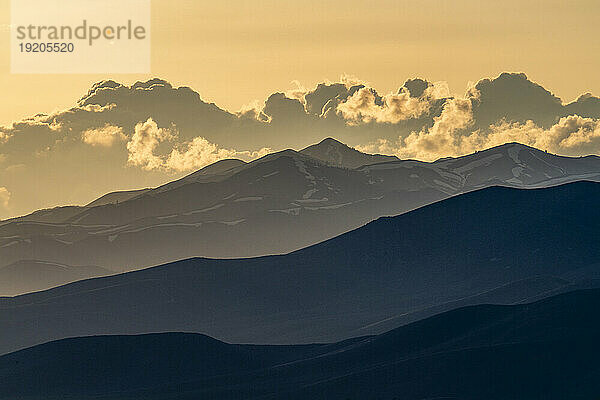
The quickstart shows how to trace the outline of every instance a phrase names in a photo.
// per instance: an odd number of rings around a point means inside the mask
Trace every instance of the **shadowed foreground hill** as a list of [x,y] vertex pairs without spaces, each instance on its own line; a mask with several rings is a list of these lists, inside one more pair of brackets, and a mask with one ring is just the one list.
[[202,335],[186,334],[166,334],[77,338],[53,342],[0,357],[0,399],[101,399],[108,400],[161,399],[324,399],[331,400],[394,399],[533,400],[594,399],[600,394],[600,366],[598,362],[600,326],[596,316],[600,303],[600,290],[583,290],[557,296],[532,304],[512,306],[473,306],[448,312],[375,336],[359,338],[331,345],[272,346],[230,345]]
[[464,305],[488,303],[507,304],[529,301],[573,289],[598,285],[600,257],[599,233],[600,229],[600,183],[579,182],[552,188],[528,190],[494,187],[454,197],[394,218],[383,218],[336,238],[287,255],[233,260],[191,259],[131,273],[83,281],[45,291],[17,297],[0,299],[0,354],[56,339],[103,334],[129,334],[172,331],[199,332],[228,342],[281,344],[335,341],[346,338],[384,332],[409,322]]

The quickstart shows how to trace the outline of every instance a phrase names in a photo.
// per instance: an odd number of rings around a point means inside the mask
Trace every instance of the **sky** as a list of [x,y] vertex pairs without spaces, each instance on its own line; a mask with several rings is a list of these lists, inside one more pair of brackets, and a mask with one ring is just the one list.
[[255,100],[262,100],[275,91],[290,88],[295,80],[308,87],[324,80],[335,80],[345,73],[368,81],[382,92],[396,90],[407,78],[422,77],[433,81],[446,80],[452,92],[462,94],[470,81],[497,75],[503,71],[521,71],[566,100],[572,100],[582,92],[600,93],[600,75],[596,72],[600,59],[597,18],[600,12],[600,3],[596,1],[518,0],[489,1],[473,0],[407,0],[363,1],[356,0],[300,1],[273,0],[212,2],[192,0],[153,0],[152,17],[152,73],[147,75],[11,75],[9,69],[8,46],[9,0],[0,0],[0,22],[4,28],[0,36],[0,48],[5,49],[0,61],[0,83],[3,93],[0,122],[4,124],[38,113],[63,109],[73,104],[97,81],[109,78],[125,83],[158,76],[174,84],[191,86],[205,98],[232,112]]
[[[352,0],[290,1],[275,0],[214,2],[185,0],[152,0],[151,72],[147,74],[11,74],[9,51],[10,0],[0,0],[0,87],[0,220],[57,205],[85,204],[110,191],[157,186],[224,158],[254,159],[269,152],[289,148],[300,149],[331,135],[360,150],[431,161],[441,157],[459,156],[512,140],[571,157],[600,153],[600,99],[587,96],[571,106],[566,105],[588,92],[600,96],[600,45],[597,18],[600,13],[598,0],[492,1],[473,0],[365,1]],[[416,95],[410,89],[422,83],[427,89]],[[408,79],[420,77],[427,81],[405,85]],[[95,84],[110,79],[117,83]],[[42,112],[49,116],[31,118]]]

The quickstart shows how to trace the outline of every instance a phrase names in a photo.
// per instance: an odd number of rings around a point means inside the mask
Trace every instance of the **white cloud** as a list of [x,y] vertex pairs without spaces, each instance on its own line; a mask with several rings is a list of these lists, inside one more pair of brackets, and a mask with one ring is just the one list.
[[468,108],[464,103],[461,107],[456,107],[456,101],[454,106],[445,109],[431,129],[412,133],[406,138],[400,138],[395,142],[384,139],[380,139],[362,146],[356,146],[361,151],[396,155],[402,158],[413,158],[429,161],[448,156],[459,156],[511,142],[517,142],[554,153],[569,156],[576,156],[600,153],[600,120],[573,115],[561,118],[557,123],[548,129],[541,128],[531,121],[524,123],[512,123],[502,122],[491,126],[489,130],[483,131],[479,130],[471,131],[467,129],[470,123]]
[[231,149],[220,148],[215,144],[210,142],[202,137],[196,137],[181,150],[174,148],[164,163],[165,168],[177,171],[187,171],[197,169],[223,159],[234,158],[239,158],[249,160],[261,157],[273,151],[268,148],[263,148],[257,151],[252,152],[248,151],[239,151]]
[[380,138],[370,143],[355,146],[355,149],[364,153],[394,155],[399,155],[400,150],[400,146],[396,145],[396,143],[387,139]]
[[454,154],[459,150],[462,145],[462,131],[473,123],[473,117],[471,105],[471,101],[467,99],[450,99],[446,103],[440,116],[434,119],[434,124],[431,128],[412,133],[403,140],[404,146],[404,152],[412,157],[424,160],[430,160],[439,157],[439,154]]
[[94,146],[111,147],[115,143],[119,141],[123,141],[127,139],[124,133],[122,128],[114,125],[106,124],[105,126],[98,128],[94,128],[86,130],[82,133],[82,139],[84,143]]
[[600,120],[582,117],[577,115],[571,115],[560,119],[555,125],[548,129],[544,129],[529,121],[523,124],[502,122],[491,127],[491,132],[481,139],[486,145],[491,146],[513,141],[517,141],[538,148],[566,155],[600,154]]
[[136,124],[134,135],[127,144],[129,155],[128,162],[132,165],[141,167],[146,170],[161,170],[182,172],[201,168],[220,160],[230,158],[238,158],[249,160],[264,156],[273,150],[267,148],[263,148],[257,151],[239,151],[232,149],[222,148],[202,137],[196,137],[187,143],[171,145],[171,151],[166,154],[156,154],[160,143],[175,142],[178,135],[174,128],[170,129],[159,128],[154,120],[149,119],[145,122]]
[[429,85],[425,91],[424,96],[431,99],[439,99],[448,98],[452,96],[450,90],[449,85],[446,81],[437,81]]
[[400,121],[412,118],[416,118],[428,109],[428,103],[424,102],[417,98],[413,98],[407,90],[403,90],[398,94],[389,94],[383,98],[383,106],[377,105],[374,91],[370,88],[365,87],[360,89],[344,102],[337,106],[338,113],[351,125],[358,125],[362,123],[369,123],[373,122],[384,123],[397,123]]
[[112,103],[111,103],[104,106],[101,106],[97,104],[91,104],[85,105],[78,107],[82,110],[93,113],[101,113],[103,112],[112,110],[116,108],[116,104]]
[[420,117],[431,109],[433,101],[442,98],[449,97],[449,91],[447,83],[443,82],[438,82],[429,86],[421,96],[417,97],[412,97],[408,89],[404,87],[397,93],[391,93],[382,97],[383,105],[377,103],[376,92],[371,88],[367,87],[361,88],[345,101],[337,106],[338,113],[351,125],[358,125],[371,122],[397,124],[402,121]]
[[128,163],[135,166],[140,166],[146,170],[160,169],[164,167],[164,160],[160,157],[154,154],[155,150],[161,142],[172,139],[177,135],[170,129],[159,128],[154,120],[150,118],[145,122],[136,124],[134,133],[127,145],[128,153]]
[[412,133],[405,138],[398,138],[397,143],[392,143],[385,139],[380,139],[375,142],[362,146],[357,146],[358,150],[363,151],[376,152],[384,154],[394,154],[402,158],[416,158],[422,160],[431,160],[439,158],[440,154],[457,154],[462,146],[464,130],[472,124],[473,117],[470,99],[448,99],[439,117],[434,118],[434,123],[431,128]]

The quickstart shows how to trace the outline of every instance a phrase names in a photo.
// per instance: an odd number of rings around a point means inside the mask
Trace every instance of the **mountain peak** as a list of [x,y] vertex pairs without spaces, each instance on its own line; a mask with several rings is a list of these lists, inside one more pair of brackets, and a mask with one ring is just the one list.
[[341,142],[331,137],[329,137],[324,139],[316,145],[330,145],[343,147],[348,148],[350,147]]
[[299,152],[325,162],[332,165],[353,169],[365,165],[399,160],[394,156],[390,156],[375,154],[376,155],[363,153],[335,139],[328,137],[317,144],[307,147]]
[[479,152],[488,151],[492,151],[513,149],[526,150],[538,152],[543,152],[543,150],[538,149],[522,143],[518,142],[508,142],[503,144],[495,146],[485,150]]

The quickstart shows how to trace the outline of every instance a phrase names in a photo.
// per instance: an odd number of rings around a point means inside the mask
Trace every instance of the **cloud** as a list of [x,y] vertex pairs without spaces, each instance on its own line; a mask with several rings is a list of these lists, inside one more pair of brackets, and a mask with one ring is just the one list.
[[307,89],[297,80],[292,81],[292,83],[295,87],[292,89],[288,90],[285,92],[285,96],[292,99],[296,99],[303,103],[304,101],[304,97],[307,92]]
[[128,162],[130,165],[139,166],[146,170],[160,169],[164,167],[164,161],[161,157],[156,155],[155,151],[161,142],[173,139],[177,135],[174,131],[170,129],[159,128],[155,121],[150,118],[142,123],[138,123],[135,127],[135,131],[131,139],[127,144],[128,156]]
[[349,88],[355,86],[368,86],[369,84],[368,82],[360,79],[353,75],[347,74],[343,74],[340,78],[340,82],[345,85]]
[[265,105],[262,111],[268,118],[264,120],[275,123],[293,123],[306,118],[306,114],[304,106],[300,100],[288,97],[283,93],[274,93],[265,101]]
[[403,86],[409,92],[411,97],[420,97],[424,95],[425,91],[430,85],[428,81],[418,78],[410,79],[405,82]]
[[[268,146],[279,149],[305,146],[332,134],[353,146],[380,138],[392,141],[432,127],[450,97],[448,86],[442,82],[433,83],[420,78],[408,79],[397,92],[382,96],[366,82],[345,75],[336,82],[322,82],[309,90],[296,81],[295,88],[286,92],[274,93],[262,104],[253,104],[236,113],[231,113],[203,100],[197,92],[188,87],[175,87],[166,81],[157,79],[126,85],[109,80],[96,83],[77,103],[75,107],[50,115],[40,114],[0,129],[0,144],[4,154],[23,157],[27,154],[48,153],[55,150],[57,146],[74,146],[78,143],[109,148],[127,153],[125,148],[115,145],[125,139],[116,131],[109,132],[107,125],[121,127],[124,135],[131,135],[139,122],[151,118],[161,127],[177,126],[179,145],[187,144],[199,136],[224,148],[252,148]],[[560,118],[572,115],[600,119],[600,99],[590,95],[582,96],[575,102],[563,106],[560,99],[521,73],[504,73],[495,78],[479,80],[463,98],[472,101],[473,125],[475,129],[488,130],[502,121],[524,123],[530,120],[539,126],[547,128],[557,123]]]
[[530,120],[524,123],[502,121],[492,126],[486,131],[479,130],[471,131],[466,129],[472,121],[469,116],[467,103],[462,100],[462,106],[456,107],[457,101],[449,103],[448,109],[445,108],[441,116],[430,130],[414,132],[405,138],[399,138],[395,141],[380,139],[362,146],[357,146],[358,150],[368,152],[395,155],[402,158],[413,158],[429,161],[450,156],[459,156],[511,142],[517,142],[554,153],[569,156],[577,156],[595,154],[600,154],[600,120],[573,115],[561,118],[556,124],[547,129],[539,126]]
[[304,97],[306,112],[316,116],[321,116],[324,110],[324,106],[331,100],[339,96],[348,96],[348,86],[344,83],[319,83],[315,89],[305,93]]
[[358,125],[362,123],[367,124],[373,122],[385,123],[386,122],[396,123],[402,120],[410,118],[418,113],[413,110],[418,101],[411,98],[408,91],[398,95],[389,102],[378,97],[377,93],[372,88],[364,87],[358,90],[346,100],[337,105],[337,112],[347,121],[349,125]]
[[37,114],[35,116],[25,119],[19,123],[13,124],[13,127],[23,126],[38,127],[47,127],[51,131],[56,132],[61,130],[63,126],[55,117],[56,115]]
[[11,197],[11,193],[8,191],[6,187],[0,187],[0,207],[6,210],[9,208],[9,202]]
[[387,154],[393,154],[403,158],[414,158],[422,160],[432,160],[438,158],[440,154],[454,155],[460,152],[463,145],[464,136],[462,135],[465,129],[472,125],[473,119],[471,101],[467,99],[450,99],[445,104],[440,116],[434,118],[434,123],[431,128],[412,133],[406,137],[399,137],[395,143],[383,138],[367,145],[357,146],[357,150]]
[[358,145],[353,148],[361,152],[373,154],[394,155],[400,154],[400,149],[401,145],[397,145],[394,141],[382,138],[379,138],[372,142]]
[[[122,127],[124,134],[131,135],[138,123],[151,118],[161,127],[177,126],[179,144],[184,145],[199,136],[224,148],[252,148],[268,146],[278,149],[305,146],[332,134],[353,146],[380,138],[392,141],[432,127],[450,97],[448,86],[443,82],[430,82],[420,78],[408,79],[397,92],[382,96],[365,82],[355,78],[344,76],[336,82],[321,82],[309,90],[297,81],[293,90],[271,94],[263,104],[254,103],[234,114],[202,100],[197,92],[187,87],[175,87],[161,79],[138,82],[128,86],[112,81],[99,82],[71,109],[48,116],[41,115],[29,120],[24,120],[5,130],[0,129],[2,141],[7,142],[16,137],[34,147],[29,153],[50,151],[58,144],[81,140],[84,131],[101,129],[107,125]],[[558,98],[520,73],[505,73],[493,79],[483,79],[474,84],[463,98],[472,100],[473,128],[486,130],[502,121],[524,123],[529,120],[546,128],[556,123],[560,118],[575,114],[592,118],[600,118],[600,99],[591,95],[583,96],[575,102],[563,106]],[[102,143],[114,149],[120,135],[105,136]],[[85,144],[95,143],[101,147],[100,141],[90,137]]]
[[414,79],[408,79],[404,84],[400,91],[407,90],[410,94],[411,97],[415,97],[417,98],[422,97],[430,99],[441,99],[450,97],[450,91],[447,82],[442,81],[432,82],[419,78]]
[[477,82],[467,97],[472,97],[474,101],[473,109],[477,127],[485,128],[502,120],[525,123],[526,121],[531,120],[538,125],[548,127],[554,124],[564,111],[561,99],[557,97],[549,91],[528,79],[524,73],[502,73],[495,79],[483,79]]
[[337,106],[338,113],[351,125],[368,124],[373,122],[393,124],[412,119],[417,119],[430,112],[436,101],[449,96],[449,91],[446,83],[442,82],[434,84],[418,79],[407,81],[403,87],[396,93],[392,93],[382,97],[378,97],[377,93],[373,88],[362,87],[346,100]]
[[185,146],[183,150],[173,149],[166,160],[164,166],[169,169],[177,171],[189,171],[201,168],[220,160],[235,158],[247,161],[261,157],[272,152],[271,148],[263,148],[257,151],[239,151],[231,149],[220,148],[215,144],[208,141],[202,137],[197,137]]
[[[146,122],[137,124],[131,140],[127,144],[128,154],[128,161],[130,165],[139,166],[146,170],[160,170],[182,172],[198,169],[223,159],[234,158],[240,158],[248,161],[265,155],[273,151],[269,148],[265,148],[255,151],[239,151],[231,149],[222,148],[202,137],[197,137],[188,142],[180,144],[176,143],[178,134],[175,128],[159,128],[155,121],[149,118]],[[166,142],[175,142],[168,154],[157,154],[157,149]]]
[[508,123],[504,122],[493,126],[490,133],[480,139],[488,147],[514,141],[520,142],[543,150],[547,150],[558,154],[575,156],[591,154],[600,154],[600,120],[572,115],[560,119],[557,123],[548,129],[543,128],[530,121],[523,124],[517,123]]
[[471,101],[467,99],[450,99],[445,105],[440,116],[434,119],[434,125],[430,129],[412,133],[404,139],[405,148],[407,153],[418,159],[430,159],[442,153],[455,153],[460,148],[462,139],[461,132],[473,123],[473,117],[471,105]]
[[79,108],[84,111],[92,113],[101,113],[105,111],[109,111],[115,109],[116,105],[111,103],[103,106],[96,104],[88,104],[80,106]]
[[110,147],[117,142],[126,140],[127,138],[124,133],[122,128],[114,125],[107,124],[102,127],[98,128],[85,130],[82,134],[82,139],[84,143],[94,146]]
[[554,141],[558,146],[566,150],[578,152],[589,151],[598,152],[600,149],[600,121],[589,118],[584,118],[576,115],[562,118],[558,124],[554,125],[550,131],[549,139]]
[[251,102],[242,106],[239,111],[236,112],[237,118],[243,119],[260,120],[262,111],[262,107],[258,99]]

